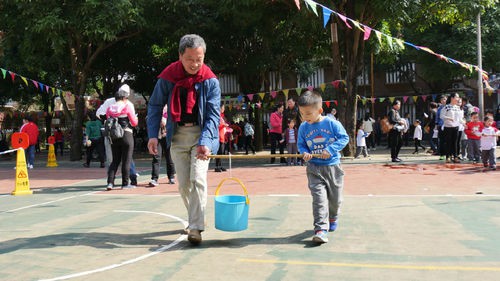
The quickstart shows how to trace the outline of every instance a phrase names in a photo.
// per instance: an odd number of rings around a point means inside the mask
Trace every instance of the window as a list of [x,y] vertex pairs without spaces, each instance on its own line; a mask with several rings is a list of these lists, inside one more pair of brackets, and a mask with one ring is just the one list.
[[386,84],[394,84],[403,83],[414,82],[416,81],[415,74],[415,63],[407,63],[409,64],[404,64],[394,68],[394,69],[386,72]]

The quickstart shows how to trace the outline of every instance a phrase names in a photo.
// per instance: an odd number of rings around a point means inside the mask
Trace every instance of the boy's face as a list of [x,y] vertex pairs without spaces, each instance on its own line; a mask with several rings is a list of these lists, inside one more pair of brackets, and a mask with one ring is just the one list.
[[491,118],[489,118],[485,121],[484,122],[485,127],[489,127],[492,126],[493,122],[493,119]]
[[322,107],[320,106],[315,105],[312,105],[308,106],[300,106],[299,109],[300,112],[302,117],[302,120],[308,122],[306,123],[312,124],[317,122],[320,121],[321,115],[323,111]]

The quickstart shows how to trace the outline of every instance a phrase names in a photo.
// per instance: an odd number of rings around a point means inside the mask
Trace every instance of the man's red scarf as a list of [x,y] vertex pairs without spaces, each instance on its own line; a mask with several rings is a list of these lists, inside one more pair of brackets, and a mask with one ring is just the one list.
[[176,61],[165,68],[158,77],[173,83],[175,83],[172,93],[170,108],[170,112],[174,122],[179,122],[181,117],[182,109],[180,101],[180,92],[179,88],[185,88],[187,91],[187,96],[186,113],[191,114],[197,98],[194,86],[195,84],[212,78],[216,78],[216,76],[209,67],[204,64],[202,66],[196,75],[190,75],[186,73],[181,62],[182,61]]

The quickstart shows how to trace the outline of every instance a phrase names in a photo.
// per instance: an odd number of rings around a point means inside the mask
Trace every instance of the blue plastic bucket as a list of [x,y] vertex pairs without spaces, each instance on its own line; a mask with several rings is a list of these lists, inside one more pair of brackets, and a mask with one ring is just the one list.
[[[233,232],[244,230],[248,228],[249,200],[247,190],[241,181],[236,178],[226,178],[221,181],[218,186],[215,193],[215,228],[219,230]],[[240,184],[244,191],[245,195],[219,195],[219,192],[222,185],[226,180],[234,180]]]

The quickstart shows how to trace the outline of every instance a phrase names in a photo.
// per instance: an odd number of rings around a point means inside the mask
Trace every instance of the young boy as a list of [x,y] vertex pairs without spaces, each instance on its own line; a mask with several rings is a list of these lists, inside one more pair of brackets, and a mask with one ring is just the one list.
[[[304,122],[300,125],[298,135],[298,144],[299,152],[304,154],[303,159],[308,162],[306,171],[308,179],[308,184],[312,197],[313,205],[314,229],[315,233],[312,240],[319,244],[328,242],[327,231],[334,231],[337,226],[337,220],[342,199],[343,183],[344,172],[340,165],[340,151],[348,144],[349,137],[341,123],[332,119],[321,115],[323,111],[322,106],[322,98],[317,92],[306,91],[299,97],[298,104],[301,115]],[[313,158],[313,154],[320,155]]]
[[466,124],[464,131],[467,136],[468,146],[467,145],[468,150],[467,155],[469,160],[473,162],[474,164],[480,162],[481,152],[480,147],[481,133],[484,127],[483,123],[479,121],[479,117],[477,112],[472,112],[470,115],[471,120]]
[[369,156],[367,150],[366,141],[366,137],[368,137],[370,133],[365,133],[362,127],[363,127],[363,123],[359,122],[357,122],[356,127],[357,132],[356,139],[356,145],[357,147],[355,155],[355,159],[359,158],[359,155],[362,153],[364,157],[368,157]]
[[495,155],[496,143],[497,137],[499,136],[498,131],[493,125],[493,118],[490,116],[486,116],[484,119],[484,127],[482,131],[480,144],[481,148],[482,155],[482,159],[484,167],[487,168],[489,163],[489,168],[492,170],[496,170],[496,159]]
[[418,120],[415,120],[413,126],[414,124],[415,129],[414,130],[414,135],[413,135],[415,150],[413,153],[413,154],[417,154],[419,153],[418,149],[421,148],[424,150],[424,154],[426,152],[426,148],[422,145],[421,146],[421,142],[423,135],[421,125],[421,121],[417,119]]

